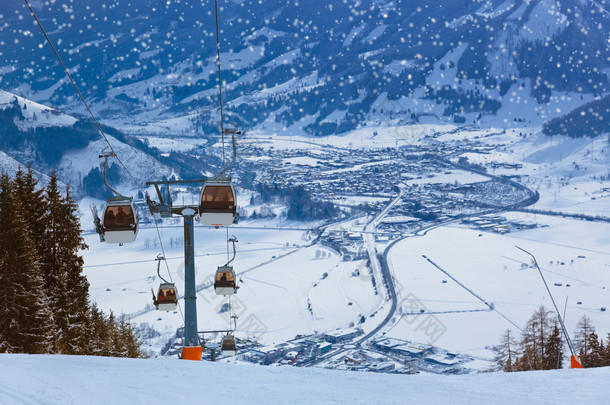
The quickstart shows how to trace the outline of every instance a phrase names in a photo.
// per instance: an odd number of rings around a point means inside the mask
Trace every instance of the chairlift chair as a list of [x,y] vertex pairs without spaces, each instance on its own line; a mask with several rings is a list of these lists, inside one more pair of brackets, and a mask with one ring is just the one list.
[[210,180],[205,182],[201,192],[200,205],[200,213],[201,221],[204,226],[227,227],[234,223],[237,218],[235,199],[235,190],[230,179]]
[[237,288],[236,281],[236,276],[232,266],[224,265],[226,266],[219,266],[215,275],[214,288],[216,295],[232,295],[236,292]]
[[223,337],[221,344],[221,353],[225,356],[234,356],[236,353],[236,343],[235,339],[233,335],[229,333]]

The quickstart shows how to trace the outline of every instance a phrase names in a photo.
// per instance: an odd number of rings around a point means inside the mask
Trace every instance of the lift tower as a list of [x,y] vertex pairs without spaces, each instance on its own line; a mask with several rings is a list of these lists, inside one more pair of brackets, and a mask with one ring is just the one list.
[[[154,185],[159,202],[153,201],[147,195],[147,203],[152,214],[159,213],[162,218],[176,216],[182,216],[184,220],[184,249],[185,283],[184,292],[185,308],[184,321],[185,325],[184,332],[184,342],[182,356],[183,359],[200,361],[202,356],[202,347],[198,335],[197,321],[196,290],[194,256],[194,220],[199,211],[199,205],[185,205],[175,206],[172,202],[170,189],[170,185],[189,185],[205,183],[206,179],[198,179],[196,180],[154,181],[145,183],[149,186]],[[159,186],[167,186],[167,195],[165,200]]]

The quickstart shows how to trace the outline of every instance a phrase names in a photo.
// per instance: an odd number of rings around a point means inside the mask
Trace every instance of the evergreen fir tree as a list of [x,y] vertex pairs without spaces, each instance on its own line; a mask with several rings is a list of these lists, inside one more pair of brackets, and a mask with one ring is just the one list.
[[110,356],[112,352],[110,343],[111,341],[111,334],[107,320],[107,319],[103,312],[98,308],[96,304],[92,304],[90,310],[88,320],[89,320],[88,327],[92,332],[88,347],[89,349],[88,354],[99,356]]
[[19,170],[13,183],[4,172],[0,177],[0,296],[4,297],[0,302],[0,352],[87,354],[92,355],[142,357],[143,353],[133,328],[124,318],[117,320],[113,313],[107,316],[95,305],[91,305],[88,300],[89,285],[82,273],[83,260],[78,251],[88,248],[82,239],[76,204],[72,199],[68,188],[64,199],[59,192],[57,175],[52,173],[49,185],[44,189],[39,189],[32,170],[26,172]]
[[610,366],[610,333],[608,333],[605,348],[604,346],[603,365],[606,366]]
[[77,207],[75,203],[71,198],[68,187],[65,199],[61,197],[58,187],[56,174],[52,173],[50,182],[46,189],[45,198],[47,207],[45,236],[43,246],[46,271],[50,289],[49,294],[52,299],[56,320],[57,333],[55,341],[55,350],[60,353],[73,354],[86,354],[88,344],[87,337],[88,290],[89,286],[88,282],[82,274],[83,260],[78,254],[79,250],[87,248],[80,234],[80,223],[76,215]]
[[[8,197],[10,190],[10,177],[3,171],[0,176],[0,219],[4,213],[8,212]],[[0,344],[6,340],[4,336],[4,326],[9,323],[10,315],[8,307],[8,300],[0,300]],[[0,294],[4,295],[4,288],[10,284],[8,279],[5,273],[4,256],[0,250]],[[4,233],[0,228],[0,236]]]
[[604,348],[603,343],[598,337],[596,333],[593,331],[588,334],[587,339],[587,345],[589,349],[588,353],[585,356],[581,357],[581,362],[584,368],[602,367],[604,364]]
[[119,325],[120,335],[124,337],[125,347],[125,357],[134,358],[139,358],[144,357],[144,353],[139,342],[136,332],[133,326],[126,319],[123,315],[120,320]]
[[2,296],[2,311],[5,315],[0,326],[2,333],[2,339],[0,343],[0,352],[48,353],[51,347],[53,332],[53,319],[46,297],[41,269],[36,257],[36,251],[33,243],[29,236],[28,224],[22,204],[4,178],[2,188],[2,208],[0,212],[0,263],[2,278],[0,285],[0,296]]
[[561,332],[558,325],[558,321],[555,320],[551,333],[546,342],[544,342],[543,363],[542,367],[546,370],[562,368],[564,352],[563,347],[564,347]]
[[33,171],[29,165],[27,172],[25,172],[20,168],[17,172],[13,181],[16,197],[20,200],[26,215],[27,213],[29,237],[34,243],[35,247],[39,247],[44,239],[45,223],[44,219],[46,212],[46,203],[43,197],[43,189],[38,187],[38,181],[35,179]]

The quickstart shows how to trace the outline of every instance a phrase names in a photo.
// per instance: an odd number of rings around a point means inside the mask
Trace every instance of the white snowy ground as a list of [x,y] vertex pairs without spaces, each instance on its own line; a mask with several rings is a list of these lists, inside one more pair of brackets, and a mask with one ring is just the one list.
[[[319,245],[311,246],[306,231],[284,229],[264,228],[265,222],[258,222],[259,229],[234,227],[229,230],[229,236],[234,235],[238,238],[237,255],[233,264],[236,272],[243,280],[238,293],[231,299],[238,319],[236,334],[238,338],[255,337],[265,344],[280,343],[297,335],[348,327],[362,316],[372,313],[380,303],[379,297],[375,296],[370,279],[352,276],[361,262],[343,262],[335,252]],[[173,313],[159,312],[151,308],[151,288],[157,289],[160,281],[156,275],[155,257],[162,251],[156,242],[155,227],[141,229],[135,242],[122,246],[102,244],[94,233],[85,237],[90,249],[83,252],[85,273],[91,285],[90,296],[103,310],[132,315],[131,322],[135,324],[146,322],[155,329],[165,334],[159,339],[158,346],[148,347],[153,351],[158,350],[183,323],[180,310]],[[229,328],[228,313],[219,313],[227,299],[216,295],[210,287],[216,267],[227,263],[226,230],[195,226],[195,261],[197,285],[209,285],[197,294],[198,330],[216,330]],[[181,294],[184,290],[183,247],[175,244],[183,235],[181,222],[174,226],[160,228],[171,276]],[[167,268],[162,264],[161,275],[168,280]]]
[[610,377],[610,368],[509,373],[488,373],[454,376],[432,375],[398,375],[324,370],[315,368],[267,367],[251,365],[185,361],[164,358],[154,359],[124,359],[93,357],[49,355],[17,355],[1,354],[0,359],[0,397],[5,405],[65,405],[189,403],[206,404],[290,404],[301,403],[324,404],[498,404],[606,404],[609,392],[607,382]]
[[[487,347],[497,344],[503,331],[511,328],[517,337],[520,331],[511,322],[522,328],[535,310],[542,305],[553,311],[552,303],[537,270],[531,267],[530,257],[514,246],[520,246],[535,255],[553,295],[562,313],[567,299],[566,326],[572,337],[577,323],[583,315],[588,315],[600,336],[605,337],[610,330],[610,314],[600,311],[602,307],[610,308],[610,224],[589,222],[541,215],[509,214],[510,218],[534,221],[547,227],[501,235],[453,226],[437,228],[422,236],[411,237],[395,245],[390,252],[389,259],[399,287],[400,312],[409,313],[424,311],[421,315],[403,316],[386,336],[433,344],[452,351],[488,358],[493,357]],[[487,302],[493,303],[496,311],[455,313],[450,311],[486,309],[486,305],[421,256],[425,255]]]

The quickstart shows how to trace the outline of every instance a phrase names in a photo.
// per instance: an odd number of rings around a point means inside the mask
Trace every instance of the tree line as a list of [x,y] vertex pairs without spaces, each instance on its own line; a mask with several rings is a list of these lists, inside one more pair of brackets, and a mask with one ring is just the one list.
[[543,133],[550,136],[557,135],[566,135],[573,138],[588,137],[594,137],[607,132],[610,125],[610,95],[605,97],[588,102],[562,116],[553,119],[545,123],[542,128]]
[[[500,339],[500,343],[492,348],[495,353],[495,359],[500,369],[507,372],[537,370],[559,369],[563,367],[564,353],[564,341],[558,320],[555,314],[541,306],[531,317],[522,331],[520,338],[516,337],[511,330],[507,329]],[[610,332],[606,344],[595,334],[595,330],[590,321],[585,315],[579,322],[574,337],[574,347],[584,368],[610,366]]]
[[28,167],[28,171],[18,170],[13,180],[7,173],[0,174],[0,298],[0,353],[28,353],[33,354],[48,353],[129,357],[143,357],[143,352],[133,327],[122,317],[104,314],[89,298],[89,284],[83,273],[83,260],[78,251],[88,248],[82,237],[76,204],[67,188],[64,197],[59,189],[57,175],[53,173],[47,186],[39,187],[32,170]]
[[607,336],[606,343],[603,342],[602,338],[598,336],[589,318],[584,314],[577,325],[574,337],[576,349],[584,368],[592,368],[597,367],[610,366],[610,332]]
[[[262,203],[269,203],[275,200],[283,202],[287,207],[286,215],[287,219],[292,220],[308,221],[313,220],[333,218],[339,216],[341,213],[340,209],[330,202],[321,201],[313,199],[305,187],[301,186],[287,187],[276,184],[257,183],[253,189],[259,193]],[[254,202],[253,198],[250,202]]]

